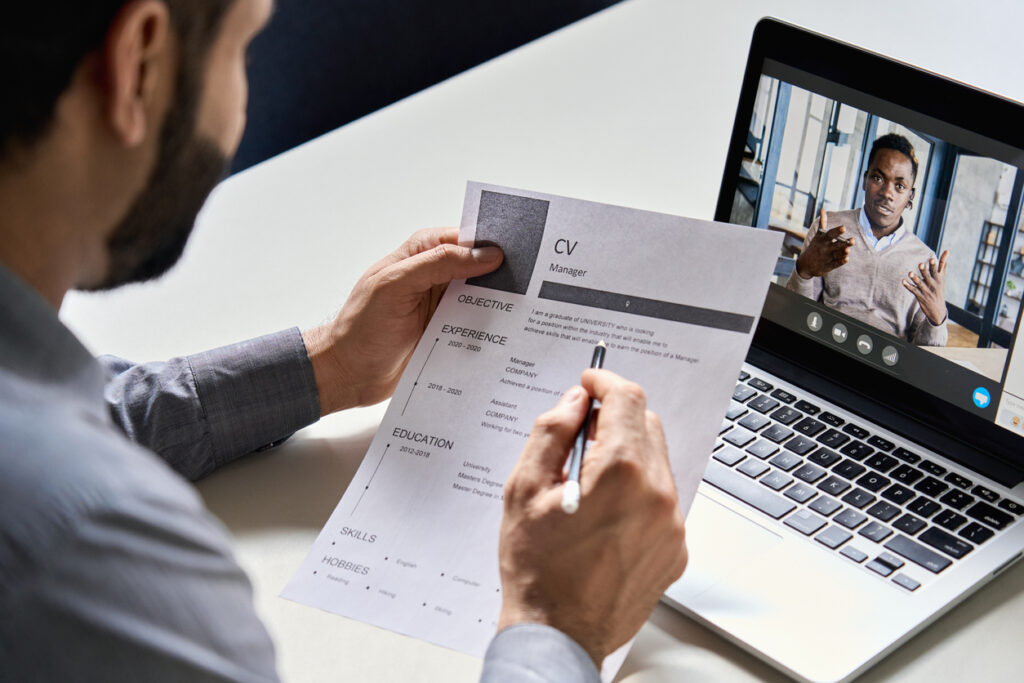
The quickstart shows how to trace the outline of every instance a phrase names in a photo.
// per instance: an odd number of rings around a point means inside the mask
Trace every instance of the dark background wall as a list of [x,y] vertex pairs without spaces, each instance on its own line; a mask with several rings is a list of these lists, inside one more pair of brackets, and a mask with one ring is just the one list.
[[371,112],[615,3],[619,0],[512,0],[504,2],[485,2],[466,0],[278,0],[275,14],[266,30],[254,40],[249,52],[250,98],[247,130],[233,164],[235,172]]

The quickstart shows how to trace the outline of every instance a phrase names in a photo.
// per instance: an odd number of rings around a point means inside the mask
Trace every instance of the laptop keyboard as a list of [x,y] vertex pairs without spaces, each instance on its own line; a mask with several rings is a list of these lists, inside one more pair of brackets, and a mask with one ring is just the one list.
[[1023,504],[974,481],[971,476],[930,460],[882,435],[876,427],[840,416],[841,411],[812,396],[805,397],[763,373],[753,374],[742,371],[703,480],[831,551],[908,591],[914,591],[1017,521],[1024,509]]

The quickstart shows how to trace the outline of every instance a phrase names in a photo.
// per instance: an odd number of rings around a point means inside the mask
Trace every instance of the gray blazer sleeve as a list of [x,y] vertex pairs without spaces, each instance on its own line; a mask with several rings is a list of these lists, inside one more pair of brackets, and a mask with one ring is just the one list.
[[275,445],[297,430],[319,419],[320,407],[312,367],[298,329],[293,329],[171,361],[136,364],[109,355],[98,359],[112,377],[105,388],[105,398],[113,418],[129,438],[155,452],[183,476],[195,480],[246,453]]
[[554,628],[539,624],[517,624],[500,631],[491,642],[486,653],[480,683],[600,683],[600,677],[597,667],[580,645],[567,635]]

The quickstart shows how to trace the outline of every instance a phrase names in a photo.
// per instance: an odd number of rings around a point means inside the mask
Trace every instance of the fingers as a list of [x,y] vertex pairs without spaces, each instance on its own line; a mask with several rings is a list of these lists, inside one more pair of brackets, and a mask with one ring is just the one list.
[[938,267],[938,273],[944,273],[946,268],[946,262],[949,255],[949,251],[945,250],[940,257]]
[[589,369],[583,372],[582,381],[584,389],[592,396],[601,402],[601,418],[596,426],[595,440],[601,440],[602,435],[609,433],[610,425],[615,425],[615,435],[637,435],[642,433],[645,428],[646,397],[641,387],[608,370]]
[[[413,253],[387,265],[379,271],[378,276],[400,287],[407,292],[423,292],[436,285],[444,285],[455,279],[474,277],[490,272],[499,266],[503,258],[501,251],[498,247],[471,248],[444,241],[425,250]],[[412,249],[428,246],[436,238],[442,238],[441,234],[427,234],[423,240],[414,244],[412,240],[406,244]]]
[[560,483],[565,462],[588,407],[588,396],[581,387],[577,386],[567,391],[552,409],[540,415],[535,422],[515,471],[510,479],[527,486],[531,493],[547,485]]
[[820,211],[819,226],[819,230],[822,232],[828,232],[827,223],[827,215],[823,206]]
[[841,225],[823,233],[826,238],[831,242],[836,242],[845,232],[845,226]]

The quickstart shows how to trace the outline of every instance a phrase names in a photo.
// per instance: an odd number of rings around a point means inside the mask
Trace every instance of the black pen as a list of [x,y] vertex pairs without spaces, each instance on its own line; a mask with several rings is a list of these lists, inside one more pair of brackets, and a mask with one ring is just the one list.
[[[595,400],[591,397],[588,409],[574,443],[570,459],[568,477],[564,486],[561,507],[568,514],[573,514],[578,510],[581,496],[581,491],[579,482],[581,469],[590,423],[595,410]],[[594,349],[590,368],[602,368],[606,351],[606,344],[600,340]]]

